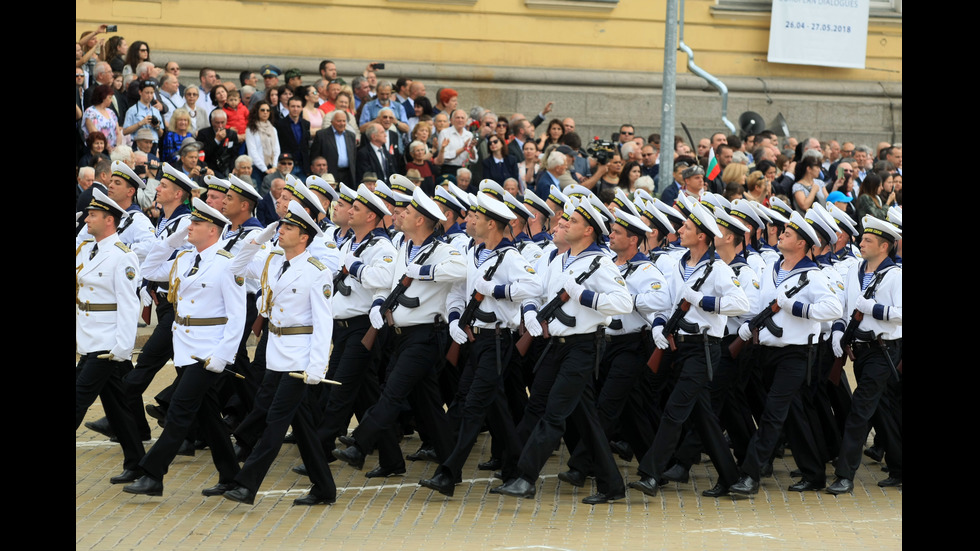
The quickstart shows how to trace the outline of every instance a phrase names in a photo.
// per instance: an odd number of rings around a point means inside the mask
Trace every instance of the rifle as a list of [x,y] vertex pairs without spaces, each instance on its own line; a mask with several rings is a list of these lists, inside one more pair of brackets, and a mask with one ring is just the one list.
[[[671,351],[676,350],[676,345],[674,335],[678,329],[692,304],[686,300],[682,299],[664,326],[664,332],[667,336]],[[648,360],[647,365],[653,373],[657,373],[665,351],[655,346],[654,351]],[[713,269],[714,258],[712,257],[709,261],[702,276],[692,285],[692,290],[696,292],[703,286]]]
[[[349,273],[346,265],[342,265],[341,269],[333,279],[333,288],[338,292],[348,297],[350,293],[350,287],[343,283]],[[375,237],[369,237],[353,252],[355,258],[359,258],[365,249],[378,239]]]
[[[863,319],[864,314],[855,308],[852,312],[850,319],[846,327],[841,340],[841,346],[846,353],[840,357],[835,359],[834,363],[828,376],[828,380],[836,386],[840,385],[840,378],[845,361],[849,358],[854,362],[854,356],[850,346],[854,339],[858,327]],[[873,282],[867,287],[863,296],[869,299],[873,296],[876,289],[886,273],[883,271],[877,273]]]
[[[772,321],[772,317],[781,310],[774,298],[767,307],[753,317],[749,322],[749,326],[752,330],[753,334],[753,343],[758,344],[758,333],[761,327],[767,328],[772,334],[778,338],[782,336],[782,328],[776,326]],[[799,292],[809,283],[808,279],[807,272],[803,272],[798,280],[798,284],[787,291],[786,294],[787,298],[791,298]],[[729,351],[732,358],[737,358],[746,341],[736,337],[729,346]]]
[[[541,324],[542,330],[542,337],[547,338],[551,337],[546,324],[555,317],[557,312],[570,298],[566,290],[562,288],[558,292],[542,309],[537,312],[536,319]],[[600,267],[600,261],[603,255],[596,255],[588,269],[575,278],[575,282],[580,285]],[[516,345],[517,350],[521,356],[525,356],[534,338],[529,332],[525,332],[520,338]]]
[[[384,318],[387,325],[394,326],[391,312],[398,304],[398,300],[410,286],[414,280],[407,275],[403,275],[400,281],[386,298],[380,307],[381,314]],[[375,328],[371,324],[361,342],[367,350],[371,350],[377,337],[379,330]],[[436,249],[438,245],[434,244],[429,250],[417,257],[414,263],[422,265]]]
[[[471,325],[476,311],[486,296],[474,290],[459,320],[459,326],[464,329],[467,334],[469,342],[473,342],[475,338],[472,332]],[[447,353],[446,358],[454,367],[458,364],[461,345],[453,340]],[[483,278],[486,281],[490,281],[505,257],[505,252],[498,253],[497,261],[484,273]]]

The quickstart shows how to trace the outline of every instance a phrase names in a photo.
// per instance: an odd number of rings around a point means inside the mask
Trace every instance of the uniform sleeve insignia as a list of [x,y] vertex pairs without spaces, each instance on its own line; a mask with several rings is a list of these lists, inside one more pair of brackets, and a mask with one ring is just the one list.
[[839,281],[837,284],[837,286],[841,291],[845,291],[843,282]]
[[135,278],[136,274],[135,268],[131,266],[127,266],[125,269],[125,274],[128,280],[132,280]]
[[450,255],[458,256],[462,254],[458,251],[454,249],[450,251]]
[[760,285],[758,281],[754,280],[752,280],[752,283],[754,287],[758,290],[760,289]]
[[245,278],[241,276],[235,276],[234,279],[235,283],[239,286],[243,286],[245,282]]
[[535,274],[536,273],[534,269],[531,266],[525,265],[524,270],[531,274]]
[[386,255],[382,258],[384,262],[389,263],[393,262],[393,257],[391,256]]
[[322,262],[312,256],[307,260],[316,267],[321,271],[322,271],[326,269],[326,267]]
[[328,299],[331,297],[332,292],[331,285],[329,284],[324,284],[322,290],[324,296]]
[[651,284],[651,289],[657,291],[655,290],[659,290],[663,287],[662,286],[660,283],[656,282],[652,283]]
[[117,242],[114,244],[124,252],[127,253],[131,252],[131,251],[126,245],[121,242]]
[[624,287],[626,287],[625,281],[621,276],[617,276],[615,279],[615,281],[619,284]]
[[233,258],[234,256],[233,254],[223,249],[219,249],[216,254],[223,256],[227,258]]
[[738,279],[736,279],[738,278],[733,276],[732,279],[733,283],[738,287],[740,287],[740,283]]
[[829,288],[831,292],[836,295],[836,292],[831,284],[828,283],[828,290]]
[[337,248],[336,244],[332,242],[328,242],[325,246],[329,249],[335,249]]

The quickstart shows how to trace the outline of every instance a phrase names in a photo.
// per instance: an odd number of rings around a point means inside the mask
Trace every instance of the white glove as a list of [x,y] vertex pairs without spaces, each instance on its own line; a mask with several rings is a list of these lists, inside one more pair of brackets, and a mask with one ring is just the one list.
[[407,266],[405,274],[412,279],[418,279],[420,275],[420,270],[423,266],[413,263],[412,263]]
[[700,291],[696,291],[689,287],[685,285],[683,293],[682,298],[691,304],[695,306],[699,306],[702,299],[704,295]]
[[461,345],[465,343],[468,339],[466,332],[460,328],[458,318],[449,323],[449,331],[450,335],[454,342]]
[[739,326],[738,333],[739,338],[744,341],[749,341],[752,337],[752,332],[748,322],[745,322]]
[[124,356],[114,350],[110,350],[110,361],[121,362],[128,360],[129,358],[128,356]]
[[877,304],[873,299],[864,298],[863,295],[857,299],[856,306],[857,310],[867,315],[872,315],[873,309]]
[[524,313],[523,317],[525,328],[533,337],[537,337],[543,335],[543,329],[540,323],[537,319],[537,312],[534,310],[530,310]]
[[775,297],[778,305],[780,309],[791,310],[793,306],[794,302],[791,298],[787,297],[786,293],[783,291],[779,291]]
[[833,331],[831,338],[832,349],[835,356],[839,358],[843,356],[844,352],[841,343],[843,335],[843,332],[839,331]]
[[216,373],[220,373],[224,371],[227,362],[216,357],[211,356],[210,361],[206,362],[205,369],[212,372]]
[[316,385],[321,382],[322,378],[318,375],[309,371],[305,371],[305,377],[304,382],[309,385]]
[[175,232],[166,238],[165,242],[168,247],[175,249],[180,248],[184,243],[188,234],[191,222],[190,220],[190,216],[186,216],[179,221]]
[[495,285],[492,281],[485,281],[482,277],[477,280],[475,287],[475,291],[485,296],[492,296],[494,291]]
[[268,225],[262,230],[256,233],[253,238],[254,242],[260,245],[269,241],[275,236],[276,230],[279,224],[279,220],[273,222]]
[[148,307],[153,304],[151,295],[147,287],[144,286],[139,289],[139,294],[141,301],[141,307]]
[[578,283],[572,278],[570,277],[565,283],[563,287],[569,296],[570,301],[578,302],[580,299],[585,287]]
[[664,325],[657,325],[652,328],[652,335],[654,343],[659,349],[666,349],[669,347],[669,343],[664,333]]
[[344,264],[344,266],[350,271],[351,266],[356,262],[359,261],[359,258],[355,256],[354,251],[351,251],[347,253]]
[[384,320],[381,314],[381,306],[373,306],[369,312],[369,319],[372,326],[376,329],[380,330],[384,325]]

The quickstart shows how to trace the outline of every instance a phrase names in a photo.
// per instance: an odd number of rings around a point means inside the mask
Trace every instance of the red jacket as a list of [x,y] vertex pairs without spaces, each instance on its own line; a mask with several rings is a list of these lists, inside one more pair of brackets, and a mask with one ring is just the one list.
[[249,114],[249,110],[243,103],[239,103],[237,110],[232,110],[226,105],[223,109],[226,114],[228,119],[227,123],[227,127],[234,129],[240,136],[244,136],[246,131]]

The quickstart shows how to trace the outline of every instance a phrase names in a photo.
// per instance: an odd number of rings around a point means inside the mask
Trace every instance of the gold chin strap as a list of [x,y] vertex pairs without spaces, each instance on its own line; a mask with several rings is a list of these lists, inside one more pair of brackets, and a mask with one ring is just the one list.
[[268,273],[271,261],[276,254],[282,254],[277,251],[274,251],[267,256],[260,280],[260,284],[263,297],[263,301],[258,313],[267,315],[271,312],[273,304],[271,287],[268,284]]
[[172,263],[172,264],[169,276],[169,288],[167,298],[168,302],[174,305],[176,305],[178,299],[177,296],[180,284],[180,280],[177,276],[177,271],[178,261],[180,257],[191,250],[184,250],[179,253]]

